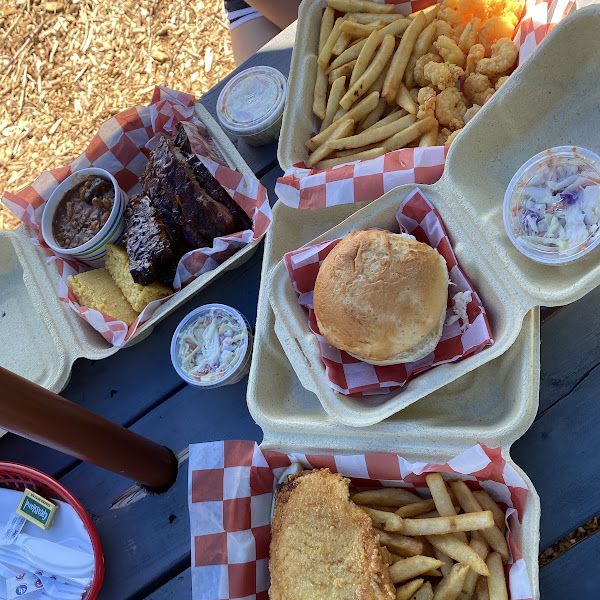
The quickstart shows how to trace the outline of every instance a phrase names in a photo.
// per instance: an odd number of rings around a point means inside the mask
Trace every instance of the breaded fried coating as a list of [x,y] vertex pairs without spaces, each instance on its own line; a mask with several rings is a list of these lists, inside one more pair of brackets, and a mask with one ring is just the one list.
[[370,518],[349,499],[349,480],[326,469],[303,472],[290,477],[288,483],[280,486],[275,497],[275,506],[271,530],[270,560],[271,586],[269,592],[270,600],[395,600],[395,590],[390,578],[388,566],[383,560],[379,542]]

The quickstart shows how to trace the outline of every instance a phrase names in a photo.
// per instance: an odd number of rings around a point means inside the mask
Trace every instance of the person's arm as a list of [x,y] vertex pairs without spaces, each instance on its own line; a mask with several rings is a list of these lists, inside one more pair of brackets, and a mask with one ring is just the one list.
[[246,0],[247,4],[254,8],[270,21],[283,30],[298,18],[298,8],[301,0]]

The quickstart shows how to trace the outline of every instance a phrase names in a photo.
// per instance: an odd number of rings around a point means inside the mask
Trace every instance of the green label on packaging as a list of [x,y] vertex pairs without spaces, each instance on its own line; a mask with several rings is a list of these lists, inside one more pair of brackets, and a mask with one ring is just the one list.
[[25,490],[17,508],[16,513],[45,530],[49,527],[57,506],[53,503],[29,490]]

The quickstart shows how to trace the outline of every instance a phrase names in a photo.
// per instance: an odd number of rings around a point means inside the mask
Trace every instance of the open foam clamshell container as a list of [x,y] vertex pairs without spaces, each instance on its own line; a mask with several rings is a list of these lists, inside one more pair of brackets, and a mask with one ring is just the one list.
[[[111,345],[85,321],[58,298],[59,276],[54,262],[48,262],[42,249],[33,245],[28,239],[36,237],[36,231],[22,224],[17,230],[0,232],[0,365],[54,392],[59,392],[67,385],[73,363],[77,358],[102,359],[114,354],[120,349]],[[125,347],[136,344],[152,332],[155,325],[224,273],[243,264],[252,256],[260,240],[256,240],[244,247],[215,269],[200,276],[158,308],[150,320],[145,323],[128,342]],[[229,139],[202,105],[196,101],[195,114],[203,122],[229,167],[247,175],[254,175]]]
[[[600,151],[600,110],[597,100],[597,82],[600,77],[600,47],[595,40],[600,22],[600,7],[596,6],[571,15],[551,33],[459,136],[448,154],[444,175],[435,185],[419,187],[441,215],[459,263],[481,298],[487,312],[495,344],[461,361],[437,366],[413,379],[396,392],[365,397],[344,396],[331,389],[327,380],[316,336],[309,330],[305,308],[300,306],[282,260],[270,274],[271,304],[275,314],[275,331],[302,384],[317,395],[328,413],[346,425],[365,426],[380,421],[474,369],[502,355],[517,339],[523,318],[535,305],[556,306],[573,302],[600,284],[600,252],[595,250],[573,262],[560,266],[550,266],[537,263],[522,255],[511,243],[505,231],[502,214],[504,193],[514,173],[530,157],[547,148],[560,145],[583,146],[595,152]],[[310,242],[316,243],[341,237],[352,231],[377,227],[398,231],[395,215],[402,201],[416,187],[410,184],[392,190],[343,222]]]

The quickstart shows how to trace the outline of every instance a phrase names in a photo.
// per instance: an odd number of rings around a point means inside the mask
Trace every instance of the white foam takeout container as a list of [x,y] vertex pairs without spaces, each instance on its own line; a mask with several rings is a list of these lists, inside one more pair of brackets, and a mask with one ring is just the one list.
[[[29,242],[38,232],[22,224],[17,230],[0,232],[0,365],[54,392],[62,390],[68,382],[73,362],[82,357],[97,360],[108,357],[120,349],[110,344],[86,322],[57,297],[59,277],[55,262],[48,263],[43,250]],[[142,340],[151,333],[155,325],[224,273],[246,262],[256,250],[259,241],[254,241],[243,248],[215,269],[200,276],[158,308],[151,319],[142,326],[125,346],[130,346]],[[203,122],[229,167],[247,175],[253,175],[252,171],[214,120],[202,105],[196,102],[195,115]]]
[[[346,425],[365,426],[382,420],[476,368],[502,355],[516,340],[524,317],[535,305],[556,306],[574,302],[600,284],[600,252],[597,248],[574,262],[560,266],[549,266],[533,262],[514,247],[506,233],[503,220],[503,200],[506,187],[523,162],[539,151],[558,145],[578,145],[597,152],[600,148],[599,109],[596,100],[596,82],[600,76],[600,47],[595,43],[596,27],[600,27],[600,6],[577,12],[559,24],[459,136],[448,154],[444,175],[436,184],[419,186],[442,217],[458,260],[486,308],[495,344],[461,361],[437,366],[411,380],[400,391],[366,397],[345,396],[332,390],[327,381],[316,336],[309,329],[305,309],[299,305],[283,261],[279,262],[270,274],[271,304],[275,314],[275,331],[302,384],[317,395],[328,413]],[[344,237],[347,232],[377,227],[398,231],[395,215],[402,201],[416,187],[412,185],[399,186],[309,243]],[[588,56],[588,61],[580,61],[577,56]]]
[[[392,452],[408,459],[424,461],[447,460],[477,443],[502,448],[502,455],[522,476],[530,489],[520,543],[535,599],[539,598],[538,565],[540,505],[539,496],[528,478],[510,458],[510,446],[527,431],[537,414],[539,387],[539,303],[560,304],[577,299],[599,283],[598,253],[559,268],[533,264],[513,247],[504,230],[501,213],[504,188],[521,164],[538,151],[563,143],[578,144],[599,151],[600,105],[595,102],[600,56],[595,34],[600,26],[600,7],[593,7],[576,12],[557,27],[460,136],[449,154],[444,180],[437,188],[422,186],[424,193],[440,208],[458,257],[484,302],[497,343],[512,338],[498,354],[493,346],[480,354],[495,352],[496,358],[486,357],[483,365],[465,371],[418,401],[364,428],[346,424],[325,411],[317,395],[305,387],[296,373],[312,364],[295,341],[296,352],[288,358],[275,331],[276,321],[269,299],[279,293],[267,285],[269,275],[285,253],[303,246],[365,207],[365,203],[301,211],[276,203],[273,225],[266,238],[254,349],[247,394],[249,410],[264,432],[263,449],[331,454],[340,453]],[[393,210],[388,197],[371,203],[360,218],[367,221],[369,210],[387,211],[392,219],[401,200],[414,186],[396,189]],[[279,156],[283,169],[305,156],[289,157],[282,133]],[[296,147],[303,151],[303,122],[297,121]],[[457,223],[468,231],[458,240],[454,228]],[[510,312],[497,301],[506,299],[519,314]],[[370,406],[371,398],[363,398],[365,412],[379,409]],[[442,196],[455,186],[449,199]]]

